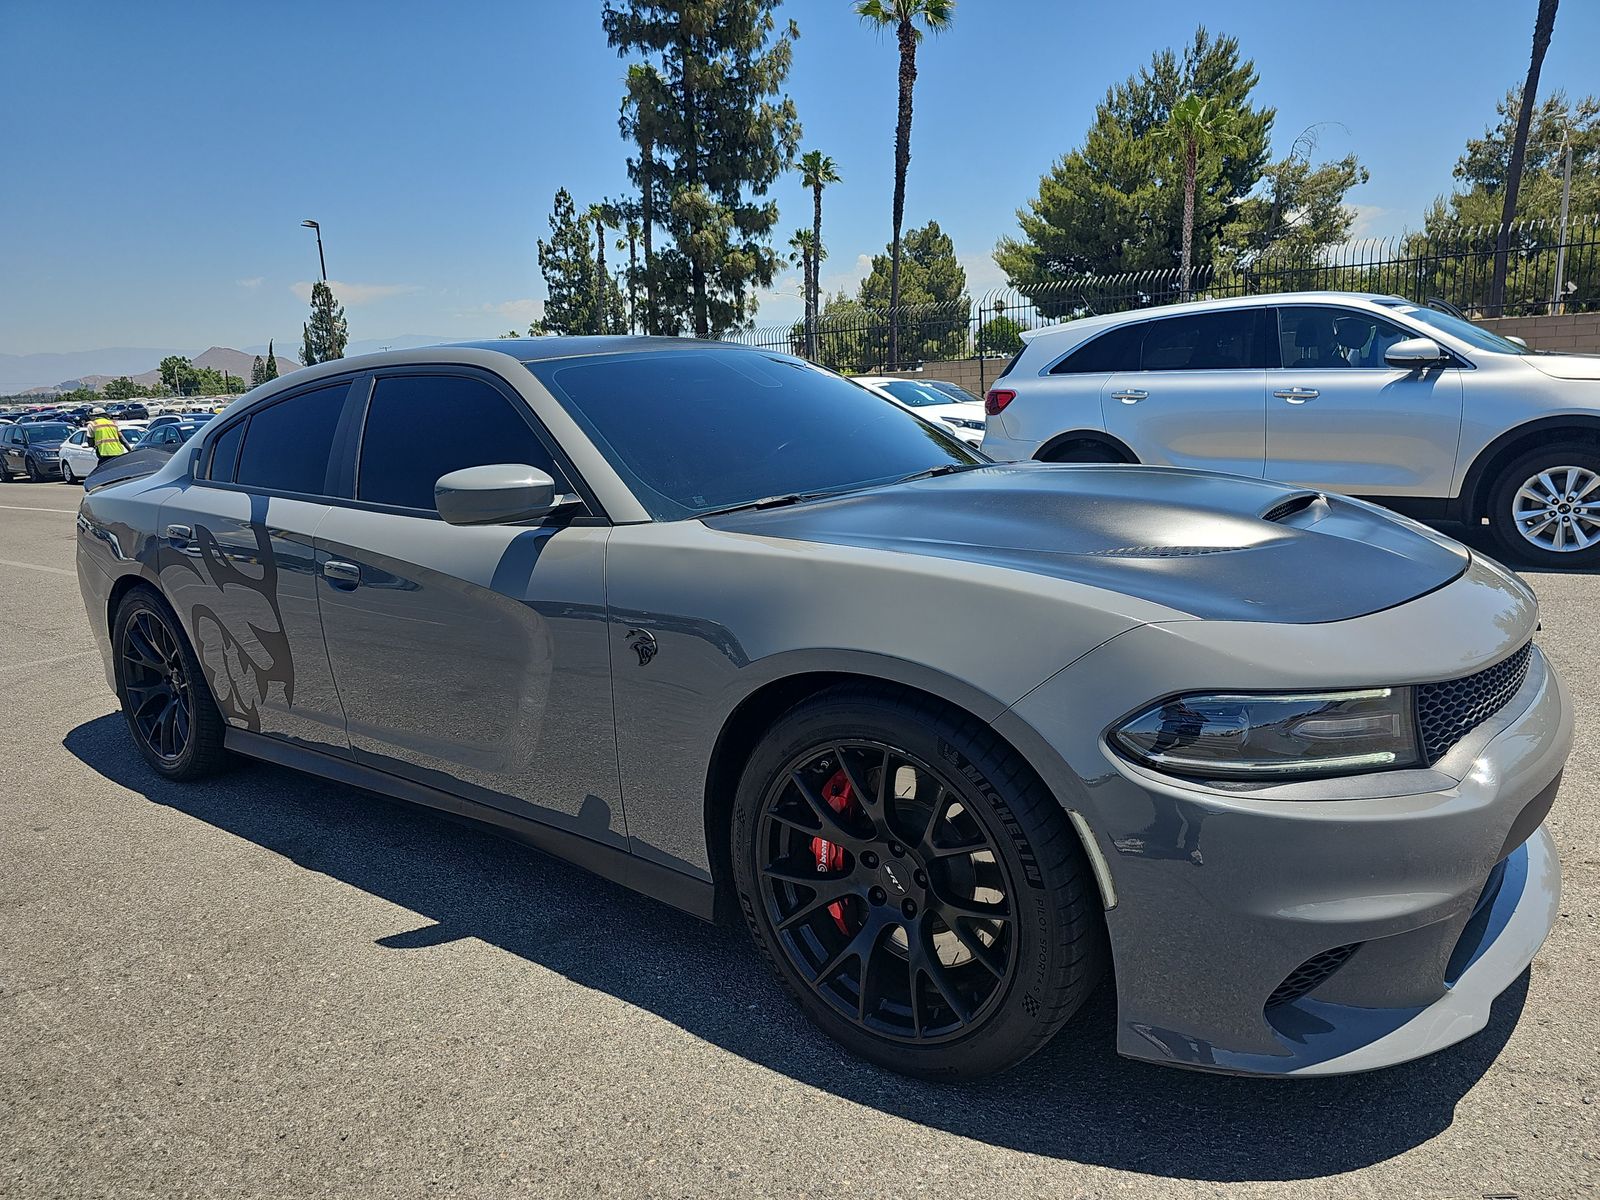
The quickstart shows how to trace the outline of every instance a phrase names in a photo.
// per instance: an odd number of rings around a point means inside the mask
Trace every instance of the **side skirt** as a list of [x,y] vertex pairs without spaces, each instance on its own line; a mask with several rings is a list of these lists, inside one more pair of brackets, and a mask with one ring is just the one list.
[[715,920],[715,885],[592,840],[354,762],[241,729],[229,728],[224,738],[228,750],[380,794],[385,797],[431,808],[482,826],[707,921]]

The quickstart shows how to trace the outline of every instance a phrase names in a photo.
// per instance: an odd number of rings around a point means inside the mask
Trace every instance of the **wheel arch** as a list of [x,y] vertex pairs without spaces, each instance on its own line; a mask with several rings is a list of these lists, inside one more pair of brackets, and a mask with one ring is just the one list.
[[1108,450],[1118,455],[1122,463],[1137,464],[1140,460],[1128,445],[1113,435],[1100,430],[1088,429],[1076,429],[1057,434],[1045,442],[1035,451],[1034,458],[1038,461],[1052,461],[1052,456],[1075,444],[1090,445]]
[[1490,497],[1501,470],[1521,454],[1564,435],[1600,446],[1600,417],[1581,414],[1558,414],[1527,422],[1501,434],[1479,452],[1465,474],[1460,494],[1461,517],[1473,523],[1488,515]]
[[[1008,748],[1017,754],[1069,815],[1080,807],[1063,796],[1059,785],[1064,764],[1054,770],[1037,760],[1044,749],[1042,740],[1018,728],[1021,720],[999,701],[966,684],[909,663],[899,664],[911,670],[898,670],[890,663],[844,663],[824,669],[804,669],[769,679],[746,694],[723,720],[708,763],[703,800],[704,833],[716,899],[718,922],[738,919],[732,885],[731,812],[737,784],[758,738],[788,710],[828,688],[846,684],[868,685],[912,696],[990,725]],[[1077,821],[1072,821],[1075,838],[1092,866],[1101,852]],[[1104,908],[1115,905],[1099,868],[1094,872]]]

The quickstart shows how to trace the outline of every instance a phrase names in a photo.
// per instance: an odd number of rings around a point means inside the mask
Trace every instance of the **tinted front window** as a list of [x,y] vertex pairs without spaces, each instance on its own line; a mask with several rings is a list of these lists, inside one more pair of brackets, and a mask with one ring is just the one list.
[[1311,306],[1298,306],[1279,309],[1279,335],[1282,366],[1286,368],[1386,368],[1384,357],[1390,346],[1414,336],[1411,332],[1381,318],[1353,310]]
[[65,439],[71,431],[69,426],[65,424],[47,423],[35,423],[28,427],[27,434],[30,442],[36,442],[59,441]]
[[378,379],[362,437],[356,497],[367,502],[435,511],[434,485],[441,476],[468,467],[498,464],[528,465],[547,472],[555,480],[558,493],[572,490],[548,450],[510,400],[484,381],[465,377],[410,375]]
[[[323,493],[334,436],[349,384],[344,382],[301,394],[254,411],[248,422],[235,477],[238,484],[280,491],[317,495]],[[163,426],[176,443],[186,436],[179,426]]]
[[951,435],[838,376],[791,359],[749,350],[710,348],[534,362],[528,364],[657,519],[675,519],[777,495],[849,490],[886,482],[942,465],[983,462]]

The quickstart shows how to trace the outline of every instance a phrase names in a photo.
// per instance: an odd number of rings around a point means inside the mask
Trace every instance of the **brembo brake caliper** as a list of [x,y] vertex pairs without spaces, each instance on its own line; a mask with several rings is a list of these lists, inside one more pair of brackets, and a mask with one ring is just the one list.
[[[822,797],[834,812],[842,816],[857,811],[850,780],[842,766],[823,784]],[[816,836],[811,843],[818,873],[825,874],[842,870],[845,864],[845,848]],[[828,905],[828,911],[841,932],[848,934],[851,930],[845,915],[844,900],[838,900]]]

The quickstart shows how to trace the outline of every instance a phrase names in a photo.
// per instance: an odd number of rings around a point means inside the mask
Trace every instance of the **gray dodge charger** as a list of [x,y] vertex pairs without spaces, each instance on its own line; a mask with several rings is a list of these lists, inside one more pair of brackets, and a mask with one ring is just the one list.
[[134,746],[162,777],[197,782],[245,754],[478,820],[700,917],[740,921],[810,1018],[857,1054],[899,1072],[957,1079],[1008,1068],[1055,1037],[1103,977],[1115,981],[1118,1050],[1133,1058],[1221,1072],[1298,1075],[1368,1070],[1440,1050],[1484,1027],[1492,1001],[1527,967],[1556,917],[1560,867],[1544,827],[1572,736],[1561,684],[1535,644],[1536,600],[1514,574],[1418,524],[1341,496],[1190,469],[992,463],[938,427],[838,376],[781,353],[668,338],[546,338],[422,349],[323,363],[254,389],[179,450],[91,480],[78,521],[78,578]]

